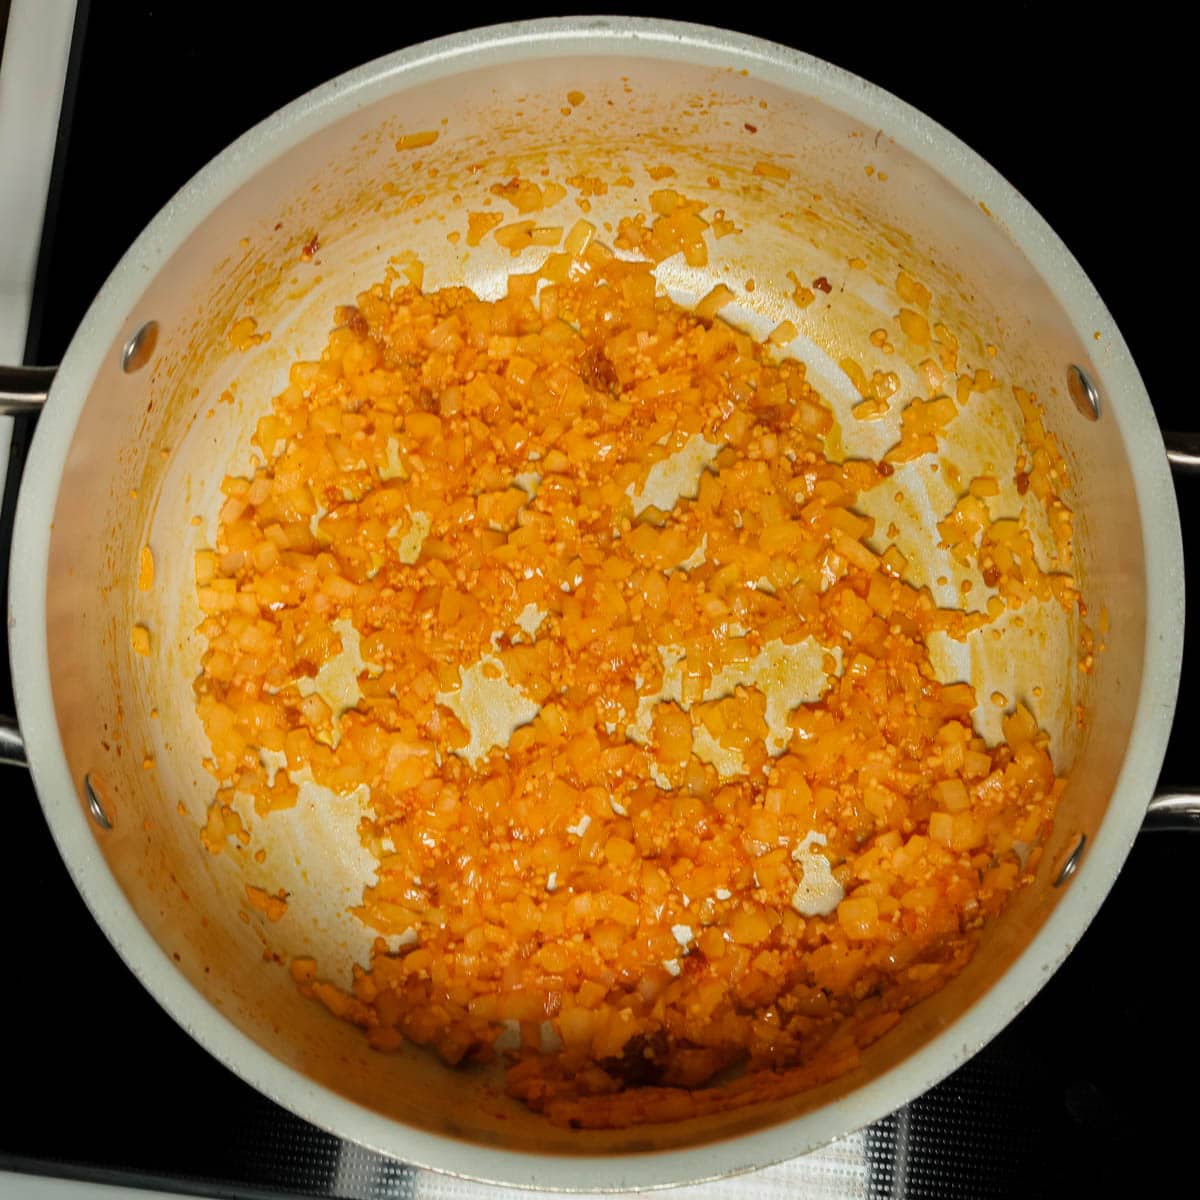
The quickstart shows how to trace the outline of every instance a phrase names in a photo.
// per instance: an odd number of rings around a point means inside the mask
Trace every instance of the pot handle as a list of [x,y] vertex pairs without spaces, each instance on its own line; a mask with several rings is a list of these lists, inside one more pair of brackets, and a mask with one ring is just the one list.
[[0,715],[0,764],[28,767],[24,744],[17,722],[11,717]]
[[[1200,788],[1163,788],[1161,782],[1148,806],[1142,829],[1147,832],[1172,831],[1200,831]],[[1162,434],[1170,467],[1175,477],[1184,478],[1200,475],[1200,433],[1164,431]]]
[[0,415],[13,416],[36,416],[45,404],[57,367],[14,367],[0,366]]
[[1200,474],[1200,433],[1164,432],[1162,435],[1165,443],[1168,460],[1174,474],[1181,476],[1189,476]]
[[[56,369],[52,367],[16,367],[0,366],[0,415],[15,417],[36,417],[46,402]],[[24,745],[16,719],[0,713],[0,763],[26,767],[27,761]],[[21,454],[14,450],[10,455],[10,467],[17,469]]]
[[1178,789],[1170,791],[1158,791],[1151,800],[1142,827],[1142,832],[1179,831],[1200,831],[1200,789]]

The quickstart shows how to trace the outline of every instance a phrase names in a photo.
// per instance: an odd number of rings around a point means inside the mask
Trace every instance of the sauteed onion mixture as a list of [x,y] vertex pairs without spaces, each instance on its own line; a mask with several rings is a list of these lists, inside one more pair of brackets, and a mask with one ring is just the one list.
[[[991,517],[996,477],[972,478],[938,532],[958,562],[982,571],[988,604],[941,608],[859,503],[901,464],[938,451],[938,435],[984,384],[944,358],[947,394],[908,403],[897,442],[880,461],[839,457],[831,411],[780,346],[794,329],[760,342],[720,318],[729,290],[719,287],[690,311],[665,296],[650,262],[617,255],[581,220],[537,272],[509,276],[505,297],[486,302],[460,286],[432,292],[393,272],[341,310],[319,361],[299,362],[255,432],[253,469],[224,479],[217,545],[196,558],[204,658],[195,689],[218,789],[202,837],[212,852],[250,836],[247,824],[293,805],[305,780],[342,795],[364,788],[360,834],[378,866],[354,912],[376,936],[370,961],[338,980],[309,957],[288,963],[298,986],[386,1052],[416,1042],[455,1065],[503,1060],[508,1092],[558,1122],[597,1128],[693,1115],[796,1092],[852,1068],[860,1051],[966,965],[988,920],[1031,875],[1061,791],[1042,731],[1026,706],[1011,704],[997,745],[973,727],[973,687],[935,679],[928,641],[937,632],[955,639],[1033,601],[1076,607],[1062,461],[1032,395],[1017,393],[1025,419],[1018,488],[1049,513],[1061,556],[1043,572],[1023,521]],[[622,227],[630,250],[652,260],[686,247],[680,204],[660,206],[659,225]],[[251,887],[248,900],[270,919],[288,920],[286,897]],[[910,325],[930,294],[910,279]]]

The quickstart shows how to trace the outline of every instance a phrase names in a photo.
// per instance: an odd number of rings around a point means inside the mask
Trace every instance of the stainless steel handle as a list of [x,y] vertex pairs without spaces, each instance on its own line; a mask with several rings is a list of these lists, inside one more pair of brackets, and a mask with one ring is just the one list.
[[1200,790],[1182,790],[1159,792],[1150,802],[1142,828],[1146,832],[1171,831],[1200,831]]
[[45,404],[56,369],[51,367],[0,367],[0,415],[17,416],[38,414]]
[[6,764],[23,767],[28,766],[23,739],[16,721],[10,717],[0,715],[0,764]]
[[[23,416],[35,416],[43,409],[57,369],[50,367],[18,367],[0,366],[0,415],[16,417]],[[0,713],[0,763],[24,767],[28,765],[23,741],[16,719]]]
[[[1149,803],[1142,829],[1147,832],[1168,831],[1200,831],[1200,788],[1177,788],[1157,792]],[[1174,474],[1178,476],[1191,476],[1200,474],[1200,434],[1164,431],[1163,436],[1169,463]]]
[[1167,456],[1173,472],[1180,475],[1192,475],[1200,473],[1200,433],[1189,433],[1164,431],[1162,435],[1166,446]]

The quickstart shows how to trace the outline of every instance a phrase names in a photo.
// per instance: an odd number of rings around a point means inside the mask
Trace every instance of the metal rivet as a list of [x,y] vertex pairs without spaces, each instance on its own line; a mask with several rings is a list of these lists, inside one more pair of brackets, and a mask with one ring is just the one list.
[[1076,843],[1067,856],[1054,881],[1054,887],[1060,887],[1072,878],[1077,872],[1082,855],[1087,842],[1087,835],[1080,834]]
[[104,809],[99,796],[91,780],[90,775],[85,775],[83,781],[89,812],[94,821],[102,828],[106,830],[112,830],[112,823]]
[[151,320],[144,323],[129,339],[125,345],[122,355],[122,368],[127,373],[133,373],[141,369],[150,361],[156,347],[158,332],[158,322]]
[[1099,419],[1101,409],[1099,392],[1090,378],[1080,366],[1072,364],[1068,369],[1067,376],[1068,391],[1078,411],[1088,420],[1095,421]]

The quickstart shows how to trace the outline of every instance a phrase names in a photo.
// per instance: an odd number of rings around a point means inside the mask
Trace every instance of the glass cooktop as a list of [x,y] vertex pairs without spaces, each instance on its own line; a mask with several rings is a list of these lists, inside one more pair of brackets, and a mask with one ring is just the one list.
[[[1087,1195],[1136,1168],[1144,1193],[1176,1194],[1192,1179],[1189,1083],[1200,1068],[1200,1050],[1189,1026],[1199,847],[1185,835],[1143,835],[1109,900],[1071,958],[1007,1030],[965,1067],[905,1109],[818,1154],[735,1181],[688,1190],[698,1196],[951,1197]],[[688,7],[670,14],[741,29],[796,46],[861,74],[928,112],[989,158],[1047,216],[1088,270],[1131,343],[1164,426],[1197,427],[1188,356],[1192,346],[1177,277],[1189,261],[1184,90],[1193,72],[1187,38],[1162,26],[1114,25],[1097,10],[1078,21],[1046,17],[1041,4],[980,9],[975,23],[955,10],[866,5],[852,9]],[[260,1097],[194,1045],[141,989],[93,924],[54,849],[26,774],[1,767],[7,860],[0,874],[0,909],[5,915],[0,1015],[5,1033],[0,1168],[173,1191],[227,1196],[470,1197],[492,1191],[425,1173],[337,1141]],[[216,0],[169,3],[80,0],[60,141],[37,280],[27,362],[55,363],[108,270],[160,205],[215,152],[261,117],[325,79],[376,55],[473,23],[459,7],[359,4],[313,8]],[[1165,779],[1195,780],[1188,742],[1198,709],[1193,638]],[[1200,553],[1195,484],[1180,492],[1189,554]],[[528,7],[480,10],[476,23],[550,12]]]

